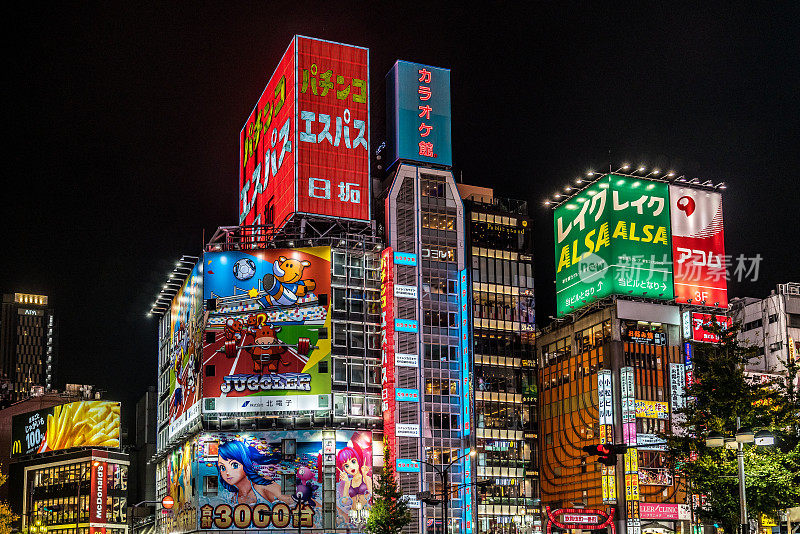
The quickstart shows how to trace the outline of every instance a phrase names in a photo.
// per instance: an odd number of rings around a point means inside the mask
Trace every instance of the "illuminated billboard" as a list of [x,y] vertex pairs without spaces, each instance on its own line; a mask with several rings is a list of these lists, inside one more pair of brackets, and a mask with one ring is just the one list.
[[198,263],[193,268],[172,301],[170,309],[170,351],[169,388],[170,400],[168,409],[169,429],[169,437],[173,436],[199,415],[199,378],[198,374],[202,352],[202,333],[204,325],[203,317],[202,264]]
[[358,220],[369,220],[371,199],[369,173],[369,102],[368,49],[300,36],[295,36],[240,133],[239,213],[241,225],[274,223],[279,228],[294,212]]
[[400,159],[415,162],[452,166],[450,79],[450,70],[404,61],[397,61],[387,75],[387,130],[390,164]]
[[710,326],[715,323],[725,331],[732,326],[732,318],[724,315],[715,315],[703,313],[691,312],[691,340],[696,342],[717,343],[721,342],[719,334],[710,331]]
[[120,406],[119,402],[103,401],[77,401],[32,412],[13,416],[12,421],[12,457],[35,454],[78,447],[120,447]]
[[627,295],[665,300],[673,299],[672,251],[670,241],[669,193],[667,184],[611,174],[603,177],[557,208],[554,213],[557,303],[557,314],[562,316],[612,294]]
[[336,510],[335,529],[356,529],[350,513],[360,513],[359,521],[364,519],[372,505],[373,485],[372,454],[372,434],[368,431],[337,431],[328,438],[319,430],[297,430],[293,431],[253,432],[248,434],[206,433],[197,442],[198,477],[216,488],[215,492],[204,491],[199,495],[197,528],[203,530],[275,530],[322,529],[324,496],[322,490],[325,468],[335,475],[335,501],[329,504]]
[[671,185],[669,189],[674,267],[675,300],[679,303],[701,304],[724,308],[728,306],[722,203],[721,193]]
[[206,325],[203,352],[203,412],[243,413],[248,412],[268,413],[329,410],[331,386],[330,300],[330,247],[309,248],[260,250],[249,253],[234,251],[205,253],[203,261],[204,278],[203,285],[204,298],[213,303]]
[[[394,305],[394,255],[391,247],[387,247],[382,251],[380,268],[381,284],[381,330],[382,408],[385,434],[390,451],[395,451],[396,434],[395,417],[395,366]],[[404,357],[400,364],[417,367],[417,358]],[[416,433],[420,432],[417,427]]]

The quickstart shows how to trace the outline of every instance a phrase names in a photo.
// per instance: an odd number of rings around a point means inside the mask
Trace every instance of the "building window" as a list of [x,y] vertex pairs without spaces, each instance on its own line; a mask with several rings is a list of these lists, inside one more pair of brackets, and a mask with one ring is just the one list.
[[778,321],[778,314],[772,314],[768,316],[768,323],[770,324],[774,323]]

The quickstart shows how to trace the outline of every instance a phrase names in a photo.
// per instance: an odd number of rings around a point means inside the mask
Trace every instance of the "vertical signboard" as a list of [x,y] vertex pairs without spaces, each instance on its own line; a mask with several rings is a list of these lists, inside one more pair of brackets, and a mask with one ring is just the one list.
[[611,294],[630,295],[665,300],[673,299],[672,253],[670,238],[669,194],[667,184],[611,174],[602,178],[556,209],[554,216],[557,299],[557,314],[562,316]]
[[598,395],[599,425],[613,425],[613,401],[612,386],[611,371],[605,369],[598,371]]
[[90,513],[90,522],[106,523],[106,471],[107,463],[94,461],[92,465],[90,477],[90,499],[89,503]]
[[728,303],[727,291],[722,203],[721,193],[671,185],[669,190],[674,268],[675,301],[679,303],[689,303],[726,308]]
[[285,53],[240,133],[239,212],[241,225],[274,223],[279,228],[294,212],[367,221],[370,217],[368,49],[360,47],[296,36]]
[[203,306],[202,273],[202,264],[197,262],[173,299],[170,308],[170,354],[169,386],[170,400],[168,411],[169,419],[168,433],[170,438],[187,425],[199,415],[199,364],[202,354]]
[[[472,338],[470,334],[469,311],[469,287],[466,269],[459,271],[460,299],[461,360],[461,381],[462,411],[462,420],[463,435],[466,439],[471,433],[471,389],[470,385],[471,377],[471,348]],[[473,528],[472,486],[472,476],[471,471],[472,459],[469,455],[469,448],[462,451],[465,456],[464,461],[465,478],[464,497],[465,501],[464,510],[464,522],[465,534],[472,534]]]
[[296,130],[295,109],[295,44],[293,40],[281,59],[240,133],[239,208],[239,223],[246,225],[273,223],[280,224],[294,211]]
[[624,367],[620,369],[622,417],[624,442],[626,444],[635,446],[637,442],[636,435],[636,408],[634,394],[635,394],[634,373],[633,367]]
[[388,247],[382,251],[380,272],[381,278],[381,336],[382,408],[384,424],[384,431],[390,451],[396,455],[395,444],[396,440],[395,427],[395,380],[394,315],[394,297],[393,288],[394,274],[393,253],[392,248]]
[[387,75],[387,133],[389,141],[389,158],[391,164],[399,159],[426,164],[434,164],[452,167],[450,83],[450,70],[404,61],[397,61]]
[[298,36],[296,40],[297,52],[297,72],[298,142],[296,191],[298,212],[349,219],[366,220],[370,219],[369,140],[369,108],[368,49],[355,46]]

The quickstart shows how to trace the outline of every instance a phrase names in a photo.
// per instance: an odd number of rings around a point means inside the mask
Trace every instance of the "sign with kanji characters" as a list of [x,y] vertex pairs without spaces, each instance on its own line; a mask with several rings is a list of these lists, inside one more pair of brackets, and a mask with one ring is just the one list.
[[671,300],[673,296],[672,252],[670,238],[669,192],[667,184],[633,177],[609,174],[601,178],[575,196],[556,208],[554,216],[557,304],[557,314],[562,316],[612,294]]
[[255,225],[273,223],[280,228],[295,212],[357,220],[370,219],[368,49],[299,36],[295,36],[240,133],[240,151],[239,202],[240,224]]
[[390,165],[399,159],[412,162],[434,164],[448,167],[452,165],[451,116],[450,91],[450,70],[404,61],[397,61],[387,75],[387,133],[388,157]]
[[726,308],[728,303],[727,292],[727,263],[725,254],[722,198],[720,193],[675,185],[670,185],[669,189],[674,267],[675,300],[679,303],[689,303]]
[[659,401],[654,401],[635,399],[635,413],[636,417],[644,418],[663,419],[669,419],[669,409],[667,403]]
[[691,341],[713,343],[720,343],[720,338],[719,334],[709,331],[710,327],[713,323],[717,323],[724,331],[732,326],[732,318],[724,315],[716,315],[695,312],[691,312]]

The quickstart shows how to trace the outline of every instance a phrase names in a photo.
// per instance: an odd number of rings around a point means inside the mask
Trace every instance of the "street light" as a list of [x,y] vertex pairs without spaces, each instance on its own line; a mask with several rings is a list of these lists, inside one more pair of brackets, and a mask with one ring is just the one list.
[[443,526],[445,530],[445,534],[449,534],[448,511],[449,491],[448,487],[449,483],[447,476],[450,468],[458,462],[468,456],[473,457],[477,455],[477,449],[470,449],[469,451],[449,463],[446,467],[442,468],[436,465],[419,459],[419,463],[425,464],[432,467],[440,474],[442,487]]
[[722,433],[716,432],[709,433],[706,440],[706,446],[710,448],[718,448],[723,447],[736,449],[738,468],[739,499],[740,511],[741,534],[749,534],[749,523],[746,505],[746,496],[744,462],[744,443],[755,443],[757,445],[769,446],[774,444],[774,435],[770,432],[766,430],[759,431],[756,435],[751,429],[745,427],[741,427],[741,422],[739,417],[737,417],[737,430],[735,438],[725,437]]

